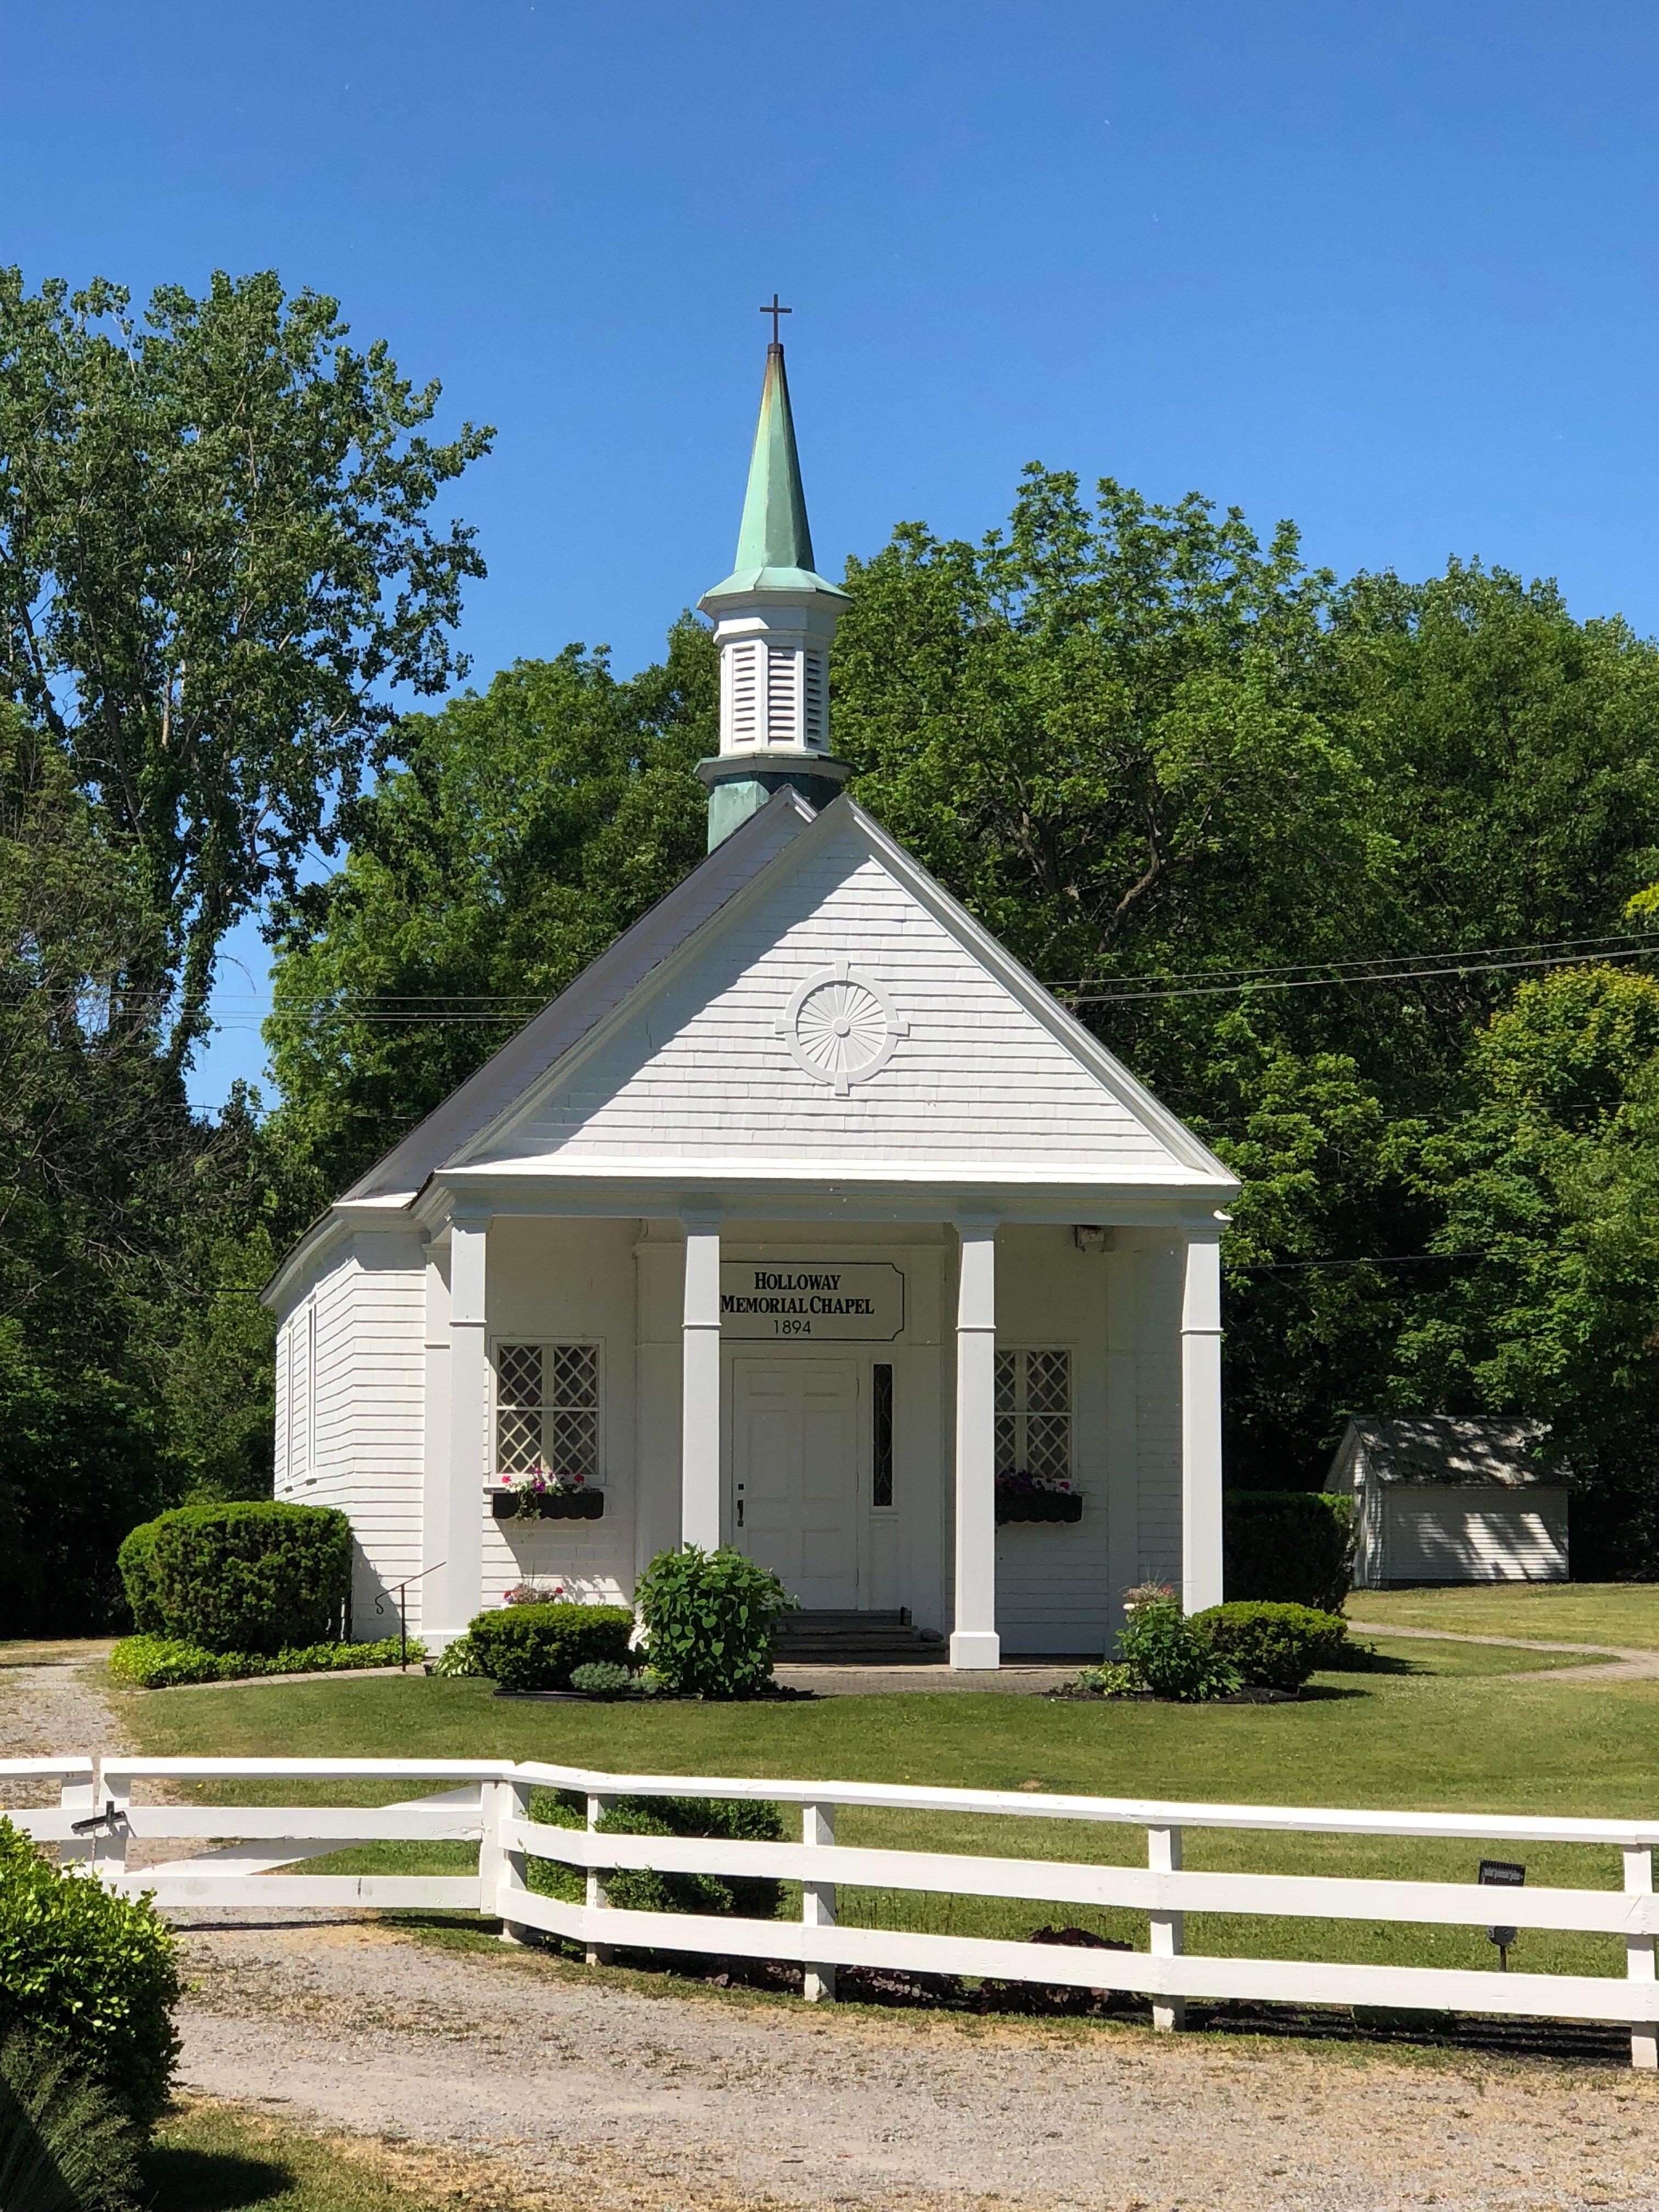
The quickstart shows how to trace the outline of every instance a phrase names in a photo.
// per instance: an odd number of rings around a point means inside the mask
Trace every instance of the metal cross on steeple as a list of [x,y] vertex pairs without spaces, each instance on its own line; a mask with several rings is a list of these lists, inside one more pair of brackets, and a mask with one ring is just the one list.
[[773,300],[769,306],[763,306],[758,312],[772,315],[774,326],[771,343],[775,345],[780,343],[779,328],[779,317],[793,312],[792,308],[780,306],[778,293],[775,290]]

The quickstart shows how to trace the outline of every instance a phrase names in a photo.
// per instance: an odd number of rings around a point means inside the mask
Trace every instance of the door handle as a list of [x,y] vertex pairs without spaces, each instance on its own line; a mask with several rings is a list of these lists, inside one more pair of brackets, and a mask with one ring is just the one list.
[[739,1498],[736,1503],[736,1525],[738,1529],[744,1528],[744,1501]]

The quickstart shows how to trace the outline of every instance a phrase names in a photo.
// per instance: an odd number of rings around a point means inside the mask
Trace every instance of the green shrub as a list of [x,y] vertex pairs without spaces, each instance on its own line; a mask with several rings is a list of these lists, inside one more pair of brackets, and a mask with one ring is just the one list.
[[1227,1600],[1288,1601],[1328,1613],[1340,1613],[1350,1587],[1353,1553],[1352,1498],[1329,1492],[1227,1492],[1224,1503],[1224,1589]]
[[772,1632],[776,1620],[797,1607],[775,1575],[729,1547],[707,1552],[690,1546],[659,1553],[649,1564],[635,1590],[652,1668],[672,1693],[722,1699],[750,1697],[768,1687],[773,1671]]
[[470,1625],[466,1634],[480,1671],[495,1679],[501,1689],[512,1692],[569,1689],[571,1668],[598,1662],[625,1664],[635,1624],[633,1612],[626,1607],[563,1603],[517,1606],[479,1613]]
[[465,1633],[453,1639],[437,1656],[425,1671],[440,1678],[484,1677],[488,1673],[469,1634]]
[[61,2052],[80,2071],[103,2085],[140,2126],[151,2125],[167,2101],[178,2047],[168,2014],[181,1992],[172,1933],[147,1900],[118,1898],[86,1873],[49,1867],[22,1833],[0,1817],[0,2035],[21,2027],[46,2050]]
[[[118,1681],[147,1689],[268,1675],[346,1671],[398,1665],[404,1650],[397,1637],[374,1643],[331,1642],[265,1654],[246,1652],[216,1653],[182,1640],[142,1634],[120,1640],[112,1650],[108,1665]],[[424,1645],[411,1637],[406,1650],[410,1664],[424,1658]]]
[[1233,1601],[1193,1617],[1192,1626],[1207,1636],[1216,1654],[1237,1669],[1244,1684],[1288,1691],[1300,1689],[1314,1672],[1343,1665],[1348,1638],[1347,1623],[1339,1615],[1292,1603]]
[[570,1685],[573,1690],[592,1698],[611,1700],[628,1695],[635,1679],[628,1667],[610,1662],[592,1662],[571,1668]]
[[1208,1637],[1184,1615],[1173,1593],[1161,1589],[1129,1592],[1126,1620],[1118,1638],[1117,1662],[1128,1670],[1135,1686],[1162,1698],[1198,1703],[1232,1693],[1241,1686],[1238,1673],[1213,1647]]
[[1108,1698],[1127,1697],[1140,1692],[1143,1686],[1133,1669],[1124,1663],[1108,1662],[1099,1666],[1083,1668],[1071,1686],[1078,1692]]
[[[782,1841],[784,1831],[778,1807],[769,1802],[706,1798],[619,1797],[612,1802],[598,1822],[600,1833],[720,1838],[746,1841]],[[781,1895],[780,1884],[769,1879],[661,1873],[647,1869],[619,1869],[605,1876],[608,1900],[619,1909],[694,1913],[768,1919],[776,1917]],[[580,1870],[533,1857],[527,1862],[529,1887],[574,1903],[585,1897],[585,1878]],[[569,1828],[586,1826],[586,1799],[574,1792],[533,1792],[530,1816],[534,1820]]]
[[155,1540],[158,1522],[153,1520],[133,1528],[122,1542],[118,1552],[118,1564],[135,1630],[141,1634],[161,1633],[154,1557]]
[[272,1653],[338,1637],[343,1626],[351,1577],[351,1534],[346,1516],[330,1508],[258,1501],[210,1504],[177,1508],[131,1531],[118,1555],[131,1608],[139,1631],[196,1644],[211,1651]]
[[140,2136],[119,2105],[96,2080],[81,2072],[69,2056],[15,2031],[0,2046],[0,2204],[8,2212],[126,2212],[135,2201]]

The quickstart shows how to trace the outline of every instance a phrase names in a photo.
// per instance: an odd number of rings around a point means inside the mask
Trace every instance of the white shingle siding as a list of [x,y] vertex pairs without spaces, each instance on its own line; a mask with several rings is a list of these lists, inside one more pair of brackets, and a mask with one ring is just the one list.
[[[567,1076],[497,1133],[479,1161],[550,1154],[622,1159],[727,1156],[798,1160],[806,1149],[823,1156],[902,1159],[908,1165],[986,1162],[1155,1170],[1174,1167],[1170,1152],[851,835],[823,842],[796,872],[752,895],[697,959]],[[797,1066],[778,1025],[798,986],[841,959],[885,988],[909,1027],[884,1069],[841,1099]]]

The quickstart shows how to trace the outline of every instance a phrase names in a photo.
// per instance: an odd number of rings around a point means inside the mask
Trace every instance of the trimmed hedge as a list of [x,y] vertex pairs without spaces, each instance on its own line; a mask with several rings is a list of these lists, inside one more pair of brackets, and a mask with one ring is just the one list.
[[331,1508],[260,1501],[208,1504],[177,1508],[132,1530],[121,1546],[118,1560],[137,1631],[200,1646],[216,1653],[264,1653],[319,1644],[342,1634],[350,1589],[352,1549],[350,1526],[345,1515]]
[[1214,1652],[1236,1670],[1245,1686],[1292,1691],[1300,1689],[1315,1671],[1343,1666],[1348,1650],[1348,1624],[1339,1615],[1293,1603],[1231,1601],[1193,1616],[1192,1627],[1206,1637]]
[[1289,1601],[1327,1613],[1340,1613],[1350,1587],[1353,1550],[1352,1498],[1331,1492],[1304,1491],[1262,1492],[1235,1491],[1226,1493],[1224,1502],[1224,1592],[1229,1601]]
[[635,1588],[651,1668],[670,1693],[721,1699],[753,1697],[769,1686],[773,1673],[773,1627],[778,1618],[799,1607],[775,1575],[731,1547],[708,1551],[689,1546],[655,1555]]
[[[709,1837],[745,1841],[781,1841],[785,1834],[779,1808],[771,1802],[702,1798],[620,1797],[612,1802],[598,1822],[599,1832],[683,1837]],[[618,1869],[606,1875],[605,1889],[610,1902],[620,1909],[773,1918],[779,1911],[781,1885],[767,1878],[660,1873],[647,1869]],[[569,1902],[581,1902],[586,1894],[585,1876],[577,1869],[532,1856],[526,1864],[529,1887]],[[572,1829],[586,1826],[586,1800],[573,1791],[532,1792],[529,1818],[538,1822]]]
[[[246,1652],[216,1653],[181,1640],[145,1635],[125,1638],[116,1644],[108,1662],[112,1674],[124,1683],[145,1690],[270,1675],[347,1671],[398,1665],[403,1649],[398,1638],[362,1644],[332,1642],[263,1654]],[[411,1665],[424,1660],[424,1647],[417,1638],[410,1638],[406,1652]]]
[[481,1673],[495,1678],[500,1689],[512,1692],[569,1689],[572,1668],[604,1661],[626,1666],[635,1622],[630,1607],[562,1602],[506,1607],[479,1613],[465,1632],[471,1656]]
[[62,2053],[105,2087],[141,2127],[152,2125],[167,2102],[179,2048],[169,2011],[182,1993],[172,1934],[147,1900],[118,1898],[87,1874],[50,1867],[12,1823],[0,1817],[0,2035],[21,2027],[43,2048]]

